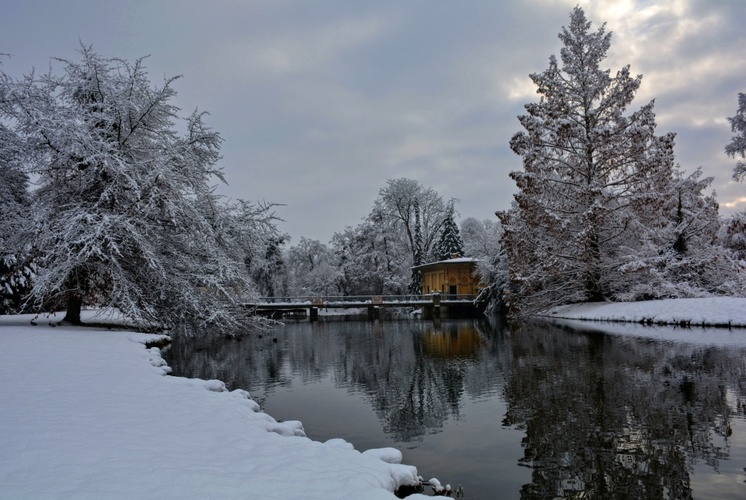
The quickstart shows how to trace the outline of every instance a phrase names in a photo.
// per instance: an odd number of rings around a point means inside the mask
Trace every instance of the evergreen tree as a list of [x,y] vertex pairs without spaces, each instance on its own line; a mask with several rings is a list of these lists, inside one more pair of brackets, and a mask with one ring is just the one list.
[[[640,85],[641,76],[632,77],[627,65],[613,76],[600,66],[610,46],[611,33],[606,33],[604,24],[594,32],[582,9],[576,6],[571,15],[569,28],[562,29],[561,66],[552,55],[548,70],[531,76],[541,97],[540,102],[526,105],[527,114],[518,118],[525,130],[514,135],[510,146],[523,160],[523,171],[510,173],[518,187],[513,208],[499,214],[504,228],[503,242],[509,263],[508,305],[516,312],[534,310],[561,303],[642,298],[631,289],[656,270],[666,269],[660,274],[669,295],[681,292],[669,264],[653,263],[658,255],[691,255],[686,244],[704,227],[716,227],[717,204],[702,199],[703,183],[684,179],[674,164],[674,134],[657,136],[652,101],[630,115],[625,113]],[[710,209],[694,210],[700,205]]]
[[741,263],[741,265],[746,269],[746,211],[740,211],[729,217],[721,229],[721,233],[719,234],[719,238],[725,248],[731,251],[734,258]]
[[[732,139],[731,143],[726,146],[725,150],[728,155],[734,158],[738,156],[743,159],[746,158],[746,94],[739,92],[738,99],[738,108],[735,116],[729,119],[732,130],[736,135]],[[734,169],[733,178],[738,181],[743,180],[746,176],[746,162],[742,161],[738,161]]]
[[443,224],[439,239],[435,249],[435,254],[436,260],[446,260],[450,259],[455,255],[459,257],[464,256],[464,244],[459,233],[459,229],[454,220],[454,209],[453,202],[449,202],[447,212]]
[[617,248],[618,267],[612,270],[605,282],[610,300],[633,300],[667,298],[701,297],[715,295],[742,295],[743,283],[739,276],[737,265],[718,239],[721,226],[717,203],[713,196],[704,196],[702,192],[710,187],[713,178],[702,178],[700,169],[687,177],[677,171],[667,185],[645,197],[641,195],[634,209],[637,215],[630,225],[629,239]]

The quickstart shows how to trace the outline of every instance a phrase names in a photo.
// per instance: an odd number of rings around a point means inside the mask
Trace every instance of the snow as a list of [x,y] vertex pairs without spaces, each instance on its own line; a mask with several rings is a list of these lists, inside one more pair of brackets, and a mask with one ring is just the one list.
[[728,297],[714,297],[693,299],[675,299],[641,302],[619,303],[595,303],[561,306],[550,309],[544,316],[551,317],[553,322],[566,325],[577,330],[602,330],[605,334],[631,336],[681,343],[741,347],[746,345],[746,298]]
[[432,262],[431,262],[417,266],[414,266],[413,269],[416,269],[437,264],[450,263],[468,263],[473,262],[475,263],[480,261],[476,258],[466,257],[458,257],[454,258]]
[[605,303],[589,303],[560,306],[549,309],[543,316],[556,318],[613,322],[627,322],[649,324],[662,324],[690,326],[713,326],[746,327],[746,298],[734,297],[708,297],[710,298],[670,299],[652,301]]
[[0,498],[49,498],[72,497],[78,499],[123,498],[247,498],[280,499],[306,498],[343,499],[394,499],[393,491],[400,485],[418,483],[417,468],[401,464],[401,452],[391,449],[356,451],[351,444],[339,438],[323,444],[306,438],[300,421],[278,422],[265,412],[242,390],[227,391],[224,382],[171,377],[158,349],[145,347],[145,342],[156,340],[157,336],[97,328],[51,327],[37,319],[38,326],[30,326],[31,316],[0,317]]

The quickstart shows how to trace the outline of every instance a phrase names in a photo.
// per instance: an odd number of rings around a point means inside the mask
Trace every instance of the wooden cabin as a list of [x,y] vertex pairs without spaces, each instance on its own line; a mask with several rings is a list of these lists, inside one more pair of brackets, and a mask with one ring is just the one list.
[[471,258],[458,257],[450,259],[412,267],[421,273],[422,294],[430,294],[436,292],[451,295],[476,295],[479,291],[479,278],[474,275],[477,259]]

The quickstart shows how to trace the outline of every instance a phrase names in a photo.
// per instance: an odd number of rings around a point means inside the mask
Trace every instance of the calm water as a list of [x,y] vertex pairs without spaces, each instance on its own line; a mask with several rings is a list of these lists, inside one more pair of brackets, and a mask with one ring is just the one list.
[[442,321],[298,323],[281,326],[268,335],[237,340],[175,342],[164,355],[177,375],[224,380],[230,388],[244,388],[277,420],[302,420],[308,437],[321,441],[341,436],[360,450],[389,446],[401,449],[406,463],[416,466],[424,478],[436,477],[443,483],[462,484],[469,499],[622,498],[746,498],[746,331],[729,333],[701,330],[648,329],[659,338],[647,338],[534,323],[507,324],[482,320]]

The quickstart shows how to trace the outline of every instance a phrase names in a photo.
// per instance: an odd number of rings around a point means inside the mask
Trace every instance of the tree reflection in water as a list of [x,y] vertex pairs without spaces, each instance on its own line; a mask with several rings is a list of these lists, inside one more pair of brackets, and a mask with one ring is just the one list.
[[504,392],[510,408],[503,423],[525,429],[523,464],[533,469],[532,483],[524,486],[520,497],[532,499],[557,497],[586,498],[692,498],[691,474],[694,461],[702,461],[717,471],[721,460],[727,459],[733,413],[743,414],[744,391],[741,384],[744,368],[743,350],[617,338],[600,333],[580,333],[547,324],[523,323],[513,327],[511,333],[514,356],[513,372]]
[[362,322],[289,324],[279,328],[268,337],[248,337],[240,341],[218,337],[174,342],[165,355],[175,375],[222,379],[230,389],[239,388],[271,394],[274,387],[292,384],[293,380],[308,382],[317,381],[331,374],[336,384],[363,392],[382,423],[385,432],[400,442],[409,442],[438,431],[449,418],[458,419],[461,400],[465,392],[473,398],[495,390],[495,381],[502,380],[500,363],[495,362],[498,347],[470,321],[439,323],[414,321],[379,323]]
[[[719,469],[721,461],[729,458],[733,418],[744,417],[744,347],[697,346],[578,331],[543,323],[529,322],[512,324],[463,321],[346,322],[289,324],[263,337],[248,337],[241,341],[220,339],[175,342],[165,356],[177,375],[222,379],[231,388],[242,388],[270,399],[283,388],[324,381],[356,395],[375,414],[387,439],[374,446],[400,446],[415,442],[424,450],[430,442],[447,442],[452,454],[456,446],[460,464],[446,465],[458,470],[458,482],[481,485],[470,493],[477,498],[517,498],[693,498],[692,473],[695,464],[706,464],[714,475]],[[507,461],[484,455],[484,444],[505,442],[494,437],[518,429],[523,433],[523,457],[516,447]],[[462,413],[479,404],[491,404],[502,413],[486,421],[472,415],[462,422]],[[428,474],[438,474],[429,465],[443,462],[435,459],[430,463],[413,463]],[[520,489],[514,481],[526,470],[531,480]],[[344,412],[331,406],[325,409],[332,419]],[[302,404],[292,416],[305,422]],[[319,405],[333,405],[333,401],[318,401]],[[451,476],[453,471],[441,470],[442,476]],[[316,429],[306,428],[312,438]],[[507,486],[516,491],[500,491]]]

